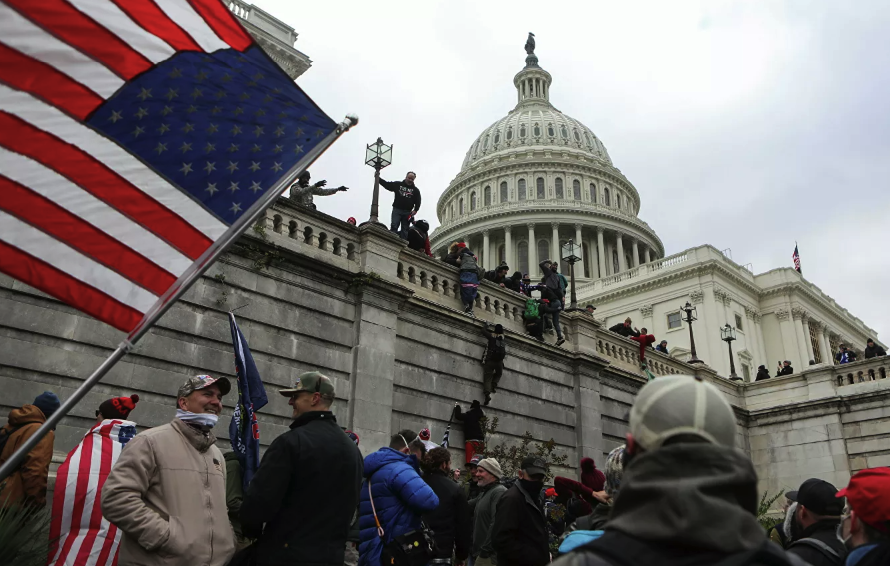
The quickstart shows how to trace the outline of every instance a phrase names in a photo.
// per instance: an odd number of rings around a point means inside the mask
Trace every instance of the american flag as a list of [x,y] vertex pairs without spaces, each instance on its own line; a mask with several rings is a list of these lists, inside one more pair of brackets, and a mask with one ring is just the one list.
[[251,216],[274,200],[274,195],[343,131],[266,55],[219,0],[0,0],[0,241],[0,270],[132,335],[170,302],[245,228]]
[[800,258],[797,245],[796,243],[792,257],[794,265],[795,270],[802,274]]
[[103,517],[101,510],[101,491],[109,473],[124,446],[136,433],[135,422],[107,419],[94,426],[68,455],[65,461],[58,469],[53,497],[53,510],[49,536],[51,543],[48,565],[53,566],[111,566],[117,562],[117,555],[121,534],[117,528]]

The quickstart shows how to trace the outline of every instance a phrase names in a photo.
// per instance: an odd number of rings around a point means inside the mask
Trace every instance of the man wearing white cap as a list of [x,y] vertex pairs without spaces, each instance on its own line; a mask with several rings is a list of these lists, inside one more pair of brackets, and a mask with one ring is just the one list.
[[498,461],[493,458],[486,458],[479,461],[475,471],[477,485],[481,492],[479,496],[469,502],[471,510],[474,514],[474,530],[473,543],[471,551],[472,565],[477,566],[491,566],[497,564],[496,554],[492,542],[492,534],[496,513],[497,506],[501,497],[508,489],[499,481],[503,478],[503,473]]
[[766,537],[755,516],[758,504],[757,478],[751,459],[735,446],[737,431],[736,418],[732,408],[716,387],[691,376],[665,376],[649,382],[641,389],[631,410],[624,471],[620,493],[616,498],[603,537],[556,560],[558,566],[596,566],[632,564],[667,566],[686,564],[731,564],[741,566],[757,564],[805,565],[799,557],[786,554]]

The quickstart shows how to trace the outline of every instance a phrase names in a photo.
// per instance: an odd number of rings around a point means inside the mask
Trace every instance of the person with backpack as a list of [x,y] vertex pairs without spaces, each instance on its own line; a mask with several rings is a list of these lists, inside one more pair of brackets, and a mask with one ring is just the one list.
[[412,222],[410,227],[407,232],[408,248],[422,253],[430,257],[434,257],[432,253],[428,236],[429,228],[429,224],[424,220],[419,220],[415,222]]
[[506,353],[506,348],[504,330],[502,325],[498,324],[493,327],[494,332],[492,333],[487,326],[482,328],[483,335],[487,338],[488,342],[483,359],[483,377],[484,405],[488,406],[490,402],[492,393],[495,393],[503,372],[503,366]]
[[716,386],[690,375],[668,375],[649,382],[640,390],[631,409],[620,494],[614,501],[608,522],[601,537],[562,556],[554,562],[554,566],[706,565],[711,566],[804,566],[805,562],[793,554],[787,554],[768,539],[756,516],[759,498],[757,475],[750,457],[736,447],[738,429],[733,408]]
[[[24,458],[13,473],[3,481],[0,493],[0,508],[17,505],[39,508],[45,507],[49,468],[53,452],[54,432],[50,430]],[[0,464],[6,462],[40,427],[60,406],[60,401],[54,393],[46,391],[36,397],[34,402],[10,411],[7,425],[0,430]]]
[[[523,312],[523,322],[528,333],[536,339],[543,342],[543,321],[541,317],[541,304],[538,299],[531,298],[526,299],[526,306]],[[542,302],[548,302],[546,299]]]
[[551,268],[553,262],[549,258],[540,263],[540,267],[543,272],[542,283],[544,287],[541,291],[542,297],[549,300],[549,304],[544,308],[544,312],[551,315],[553,324],[557,337],[556,346],[561,346],[565,341],[563,336],[559,318],[559,314],[562,309],[564,297],[564,289],[559,278],[559,274]]
[[475,456],[484,452],[484,434],[482,420],[485,419],[485,415],[481,408],[479,400],[473,400],[469,411],[463,413],[460,405],[456,402],[453,411],[453,416],[456,421],[463,423],[464,438],[465,446],[465,463],[470,464]]
[[457,261],[460,275],[461,295],[461,300],[464,305],[464,312],[474,318],[473,309],[478,291],[481,269],[478,265],[477,258],[469,248],[463,243],[459,243]]
[[785,498],[792,502],[793,511],[785,533],[788,543],[785,549],[790,553],[794,553],[812,566],[843,566],[847,553],[845,546],[837,539],[836,534],[845,501],[837,496],[838,490],[830,483],[815,477],[803,482],[798,490],[786,493]]

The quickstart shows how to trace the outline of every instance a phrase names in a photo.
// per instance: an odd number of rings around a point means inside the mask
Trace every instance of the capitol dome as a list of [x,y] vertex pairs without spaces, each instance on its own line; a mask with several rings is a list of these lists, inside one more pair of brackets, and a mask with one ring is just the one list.
[[582,262],[576,266],[576,277],[584,282],[612,275],[664,256],[664,245],[649,225],[637,218],[641,200],[636,189],[613,164],[602,141],[585,125],[555,108],[550,101],[551,75],[539,65],[533,52],[528,55],[525,66],[513,79],[517,94],[517,104],[508,114],[483,130],[470,146],[459,172],[437,201],[437,214],[440,225],[431,236],[432,248],[442,255],[452,241],[463,241],[477,254],[487,270],[505,261],[512,270],[537,276],[539,260],[559,258],[559,247],[570,239],[582,245]]

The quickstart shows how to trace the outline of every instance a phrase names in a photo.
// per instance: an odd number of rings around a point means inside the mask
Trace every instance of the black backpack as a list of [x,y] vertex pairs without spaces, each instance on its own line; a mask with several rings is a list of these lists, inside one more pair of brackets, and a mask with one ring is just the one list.
[[506,354],[505,338],[502,336],[495,338],[493,343],[488,350],[487,355],[491,360],[496,361],[500,361],[504,359]]

